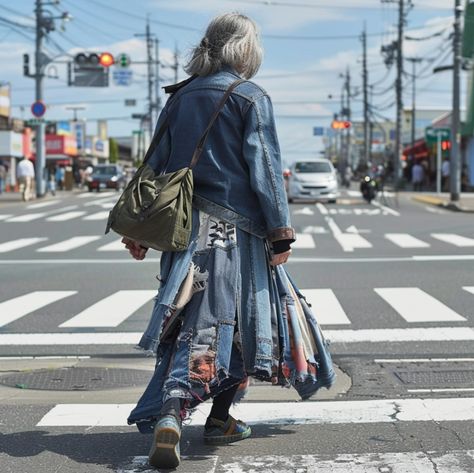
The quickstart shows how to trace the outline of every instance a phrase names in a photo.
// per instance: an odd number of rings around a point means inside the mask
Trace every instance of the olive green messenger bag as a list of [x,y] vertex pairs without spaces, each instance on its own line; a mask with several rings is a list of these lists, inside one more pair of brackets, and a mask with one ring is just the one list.
[[188,247],[192,229],[193,168],[199,160],[209,133],[214,123],[234,88],[244,81],[238,80],[230,85],[218,105],[208,125],[200,139],[195,149],[189,166],[170,173],[156,174],[147,162],[154,152],[168,127],[169,122],[165,121],[155,135],[141,165],[110,212],[105,233],[111,229],[118,234],[138,242],[143,246],[161,251],[183,251]]

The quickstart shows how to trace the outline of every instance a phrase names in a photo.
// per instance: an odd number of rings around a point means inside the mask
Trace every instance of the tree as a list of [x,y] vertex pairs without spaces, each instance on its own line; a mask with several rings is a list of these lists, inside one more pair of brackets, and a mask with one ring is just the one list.
[[109,138],[109,162],[112,163],[117,163],[119,159],[119,151],[118,144],[116,140],[112,138]]

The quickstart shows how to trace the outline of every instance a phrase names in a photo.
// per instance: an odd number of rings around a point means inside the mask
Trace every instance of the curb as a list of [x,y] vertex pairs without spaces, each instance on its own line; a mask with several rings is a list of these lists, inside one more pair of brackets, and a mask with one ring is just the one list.
[[452,202],[448,202],[438,197],[432,196],[426,195],[428,196],[413,196],[411,200],[415,201],[435,206],[455,212],[474,213],[474,208],[468,208],[463,206],[458,203]]

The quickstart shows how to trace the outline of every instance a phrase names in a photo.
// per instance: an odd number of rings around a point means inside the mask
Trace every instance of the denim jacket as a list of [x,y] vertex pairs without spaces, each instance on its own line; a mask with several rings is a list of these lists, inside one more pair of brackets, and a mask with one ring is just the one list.
[[[227,220],[248,232],[267,239],[271,242],[284,239],[295,240],[295,234],[290,225],[289,212],[283,179],[280,152],[270,98],[262,88],[250,81],[245,81],[237,86],[229,98],[212,128],[199,161],[193,170],[194,180],[194,205],[199,209]],[[158,122],[157,131],[166,119],[169,127],[147,163],[157,172],[171,172],[189,165],[195,148],[223,94],[230,84],[241,77],[230,69],[226,69],[209,76],[195,78],[182,87],[177,87],[162,111]]]

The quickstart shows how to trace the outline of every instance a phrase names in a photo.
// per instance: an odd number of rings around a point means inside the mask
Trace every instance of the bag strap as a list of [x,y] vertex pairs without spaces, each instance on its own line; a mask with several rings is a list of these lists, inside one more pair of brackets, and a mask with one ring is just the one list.
[[197,163],[202,153],[206,141],[210,131],[213,125],[231,94],[236,87],[242,83],[246,81],[242,79],[240,79],[235,81],[229,86],[217,107],[206,129],[200,139],[195,149],[189,168],[193,168]]
[[[246,80],[240,79],[235,81],[229,86],[217,107],[206,129],[200,139],[194,151],[192,159],[189,167],[193,168],[199,159],[204,147],[205,142],[214,123],[232,92],[237,86]],[[144,165],[148,161],[156,149],[164,134],[168,127],[169,123],[168,118],[166,118],[162,125],[154,136],[144,158],[143,163]]]

